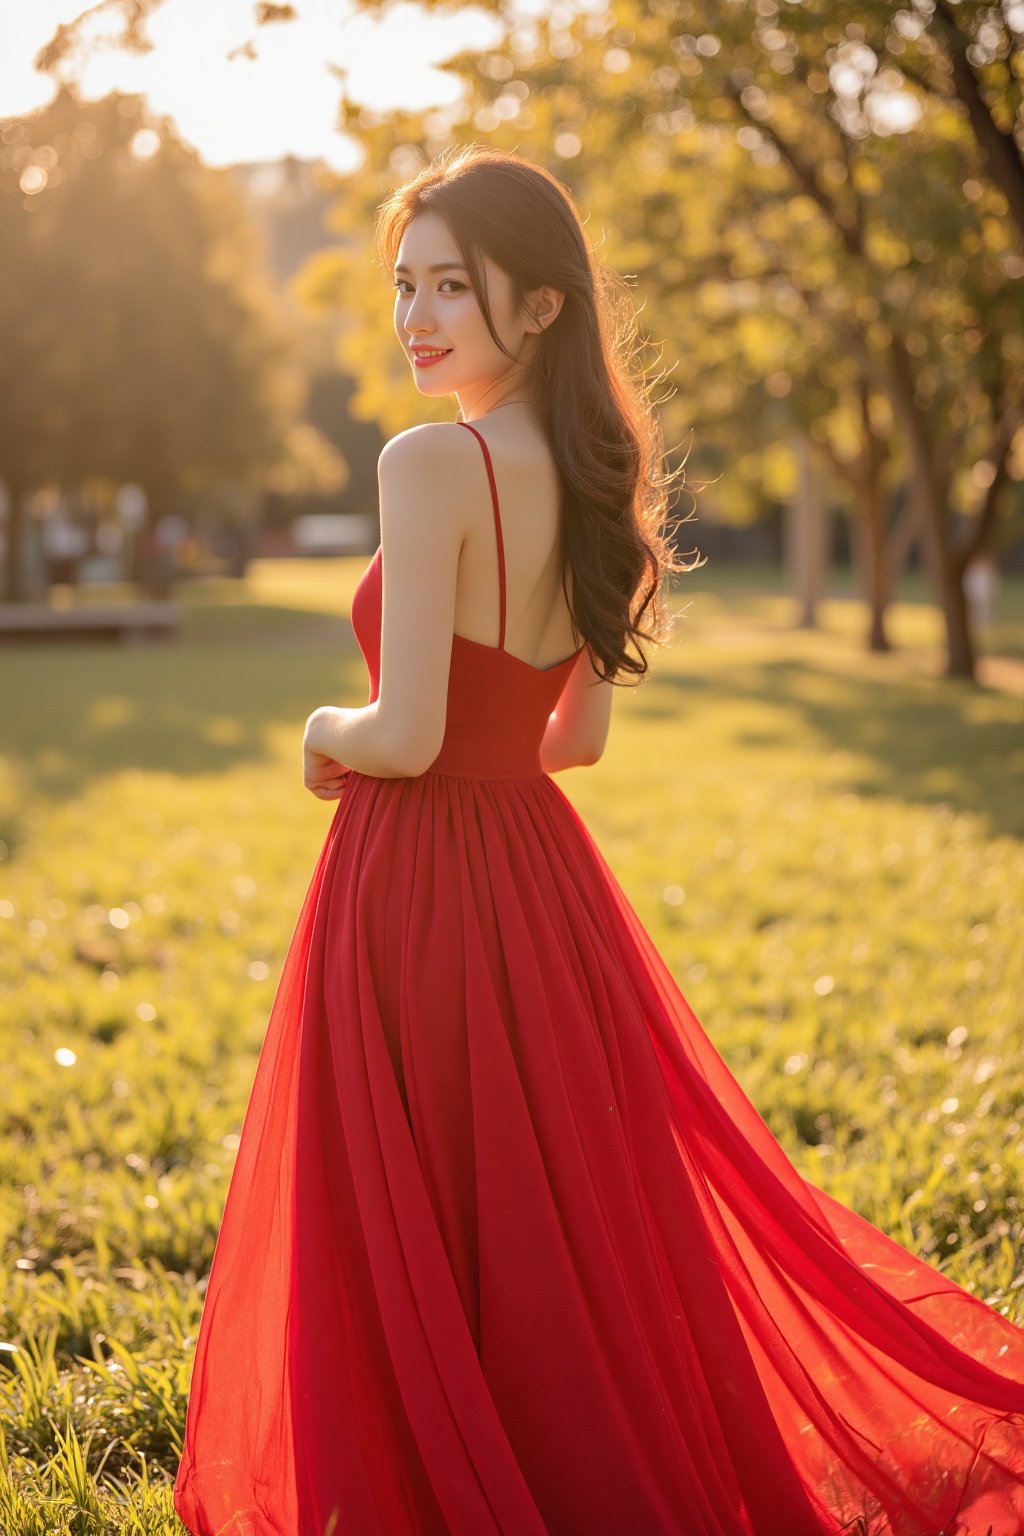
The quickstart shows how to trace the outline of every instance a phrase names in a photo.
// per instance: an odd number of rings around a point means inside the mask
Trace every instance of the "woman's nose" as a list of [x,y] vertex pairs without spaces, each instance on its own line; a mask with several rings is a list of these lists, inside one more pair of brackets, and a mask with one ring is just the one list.
[[433,328],[428,302],[418,294],[413,296],[406,313],[405,320],[406,329],[412,332],[418,330],[429,330]]

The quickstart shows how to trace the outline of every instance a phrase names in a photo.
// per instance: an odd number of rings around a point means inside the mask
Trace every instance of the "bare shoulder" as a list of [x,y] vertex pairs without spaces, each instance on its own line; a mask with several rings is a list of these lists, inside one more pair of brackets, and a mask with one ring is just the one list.
[[426,517],[435,527],[440,523],[464,538],[472,526],[481,494],[482,455],[471,433],[457,423],[424,423],[410,428],[388,440],[377,459],[382,522],[403,523]]
[[473,462],[472,449],[479,458],[480,447],[471,441],[471,435],[457,423],[422,423],[404,430],[386,442],[378,458],[378,469],[389,476],[419,475],[431,468],[449,469],[455,473],[461,472],[468,478],[468,468]]

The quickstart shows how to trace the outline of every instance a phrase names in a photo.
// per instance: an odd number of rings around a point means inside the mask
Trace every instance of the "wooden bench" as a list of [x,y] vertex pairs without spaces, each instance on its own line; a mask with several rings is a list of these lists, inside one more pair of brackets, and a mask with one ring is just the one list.
[[0,603],[0,642],[83,639],[112,640],[128,643],[138,643],[153,638],[168,638],[176,634],[182,623],[182,606],[174,601],[150,600],[131,604],[79,605],[58,608],[44,603]]

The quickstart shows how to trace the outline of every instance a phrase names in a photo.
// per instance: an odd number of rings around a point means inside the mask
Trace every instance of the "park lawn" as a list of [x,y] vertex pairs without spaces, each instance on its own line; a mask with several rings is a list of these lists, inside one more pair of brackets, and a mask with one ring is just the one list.
[[[321,702],[364,703],[366,674],[345,617],[363,559],[256,562],[249,580],[185,586],[186,623],[178,643],[18,647],[0,653],[5,749],[0,762],[0,1047],[10,1063],[0,1107],[0,1527],[25,1536],[176,1531],[168,1487],[180,1449],[188,1373],[207,1271],[259,1046],[290,934],[334,808],[302,790],[299,742],[306,714]],[[894,654],[868,657],[858,642],[864,614],[835,581],[819,631],[796,631],[774,575],[705,569],[679,581],[674,643],[657,652],[645,686],[619,690],[607,752],[597,766],[559,775],[708,1033],[799,1169],[1009,1316],[1024,1323],[1024,1063],[1020,1050],[1024,982],[1023,583],[1005,583],[990,643],[1000,649],[980,689],[938,677],[939,615],[916,598],[893,609]]]

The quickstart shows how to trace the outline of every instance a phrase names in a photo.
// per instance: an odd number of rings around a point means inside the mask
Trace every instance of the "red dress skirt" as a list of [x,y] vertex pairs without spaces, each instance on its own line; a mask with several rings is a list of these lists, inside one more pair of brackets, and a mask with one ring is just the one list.
[[[256,1073],[212,1264],[194,1362],[174,1508],[194,1536],[981,1536],[1024,1533],[1024,1331],[799,1175],[714,1048],[572,805],[540,766],[539,747],[547,719],[580,653],[542,670],[504,650],[505,578],[497,497],[487,447],[479,433],[492,490],[502,599],[499,646],[453,637],[445,744],[430,770],[395,780],[352,773],[334,813],[290,943]],[[362,575],[351,614],[375,700],[379,681],[381,551]]]

